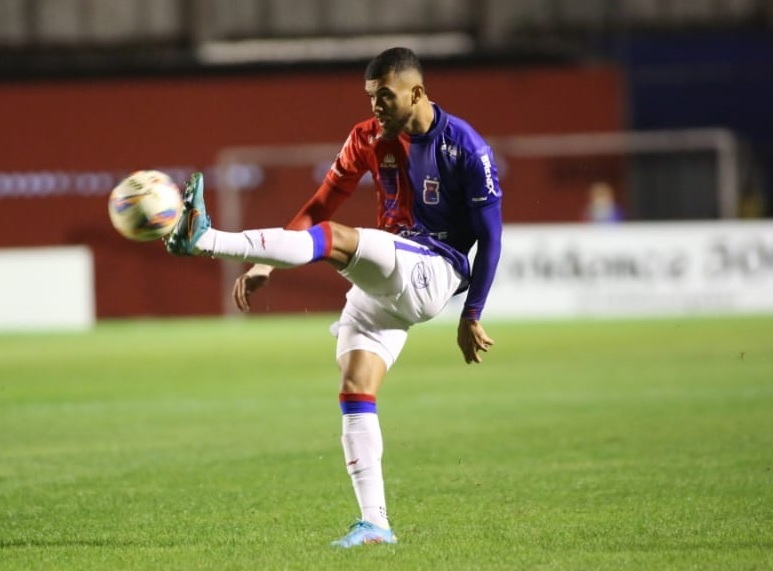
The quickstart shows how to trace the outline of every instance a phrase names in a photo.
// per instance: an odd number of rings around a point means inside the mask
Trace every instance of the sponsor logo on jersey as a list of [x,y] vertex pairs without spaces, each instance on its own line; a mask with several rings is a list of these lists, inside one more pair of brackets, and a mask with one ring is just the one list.
[[493,167],[491,163],[491,158],[487,153],[480,156],[480,161],[483,165],[483,176],[485,179],[486,190],[487,190],[486,196],[479,196],[472,198],[473,202],[481,202],[487,199],[489,194],[492,196],[499,196],[499,192],[497,190],[497,186],[494,182],[494,178]]
[[440,147],[440,152],[449,156],[453,158],[457,158],[459,154],[459,148],[454,145],[450,145],[445,142],[443,142]]
[[483,154],[481,157],[481,161],[484,169],[485,185],[489,194],[494,196],[498,195],[492,172],[492,165],[491,160],[488,154]]
[[397,168],[397,162],[395,156],[391,153],[386,153],[382,159],[380,166],[382,168]]

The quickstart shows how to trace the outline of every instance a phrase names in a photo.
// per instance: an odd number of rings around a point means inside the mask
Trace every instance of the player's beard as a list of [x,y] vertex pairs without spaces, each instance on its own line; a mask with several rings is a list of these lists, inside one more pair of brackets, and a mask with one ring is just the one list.
[[396,138],[409,122],[411,117],[410,113],[405,113],[403,116],[397,115],[389,117],[381,126],[381,137],[385,139],[392,139]]

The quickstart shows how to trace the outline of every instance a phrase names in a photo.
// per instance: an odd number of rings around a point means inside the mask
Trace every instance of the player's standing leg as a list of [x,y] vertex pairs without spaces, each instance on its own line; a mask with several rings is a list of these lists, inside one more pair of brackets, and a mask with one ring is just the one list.
[[[341,407],[344,415],[343,438],[345,456],[363,518],[353,526],[348,534],[333,544],[346,547],[368,543],[396,543],[387,514],[381,460],[383,445],[376,404],[376,396],[387,372],[397,359],[406,341],[409,328],[414,323],[431,318],[443,308],[461,283],[450,264],[430,251],[391,235],[368,229],[358,229],[360,239],[349,265],[339,272],[355,284],[349,292],[337,331],[337,358],[342,372]],[[422,280],[415,279],[420,272]]]
[[384,482],[382,468],[383,440],[377,411],[376,398],[377,392],[387,368],[377,355],[361,350],[344,353],[339,359],[342,376],[339,398],[342,415],[342,441],[346,465],[361,512],[361,519],[355,522],[346,535],[331,545],[342,547],[351,547],[364,544],[385,543],[396,543],[396,537],[391,530],[387,514]]

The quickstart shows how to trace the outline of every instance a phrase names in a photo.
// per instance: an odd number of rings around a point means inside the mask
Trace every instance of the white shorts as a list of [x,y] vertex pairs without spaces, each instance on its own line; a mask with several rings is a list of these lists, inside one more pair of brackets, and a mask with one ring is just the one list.
[[377,354],[389,368],[394,364],[406,341],[408,329],[413,325],[430,319],[442,311],[461,284],[461,278],[450,263],[445,258],[414,242],[381,230],[357,228],[360,236],[358,248],[350,264],[339,273],[353,284],[347,295],[347,301],[340,318],[330,330],[337,336],[336,358],[353,350],[364,350]]

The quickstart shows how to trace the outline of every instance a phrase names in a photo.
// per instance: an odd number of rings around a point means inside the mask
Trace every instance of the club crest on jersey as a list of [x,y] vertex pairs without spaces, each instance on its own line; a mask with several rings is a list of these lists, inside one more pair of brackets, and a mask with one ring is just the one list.
[[440,195],[439,191],[440,185],[438,180],[428,178],[423,181],[423,201],[425,204],[434,205],[439,204],[440,200]]

